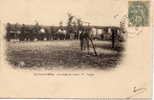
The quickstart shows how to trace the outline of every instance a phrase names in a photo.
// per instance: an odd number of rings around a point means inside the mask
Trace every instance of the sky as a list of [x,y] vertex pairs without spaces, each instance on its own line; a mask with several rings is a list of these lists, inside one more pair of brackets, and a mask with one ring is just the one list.
[[[63,21],[64,25],[66,24],[67,20],[67,14],[68,12],[77,17],[77,18],[81,18],[84,21],[90,22],[92,26],[93,25],[107,26],[114,25],[119,25],[121,19],[124,14],[127,14],[127,0],[0,0],[0,20],[4,23],[11,22],[9,23],[30,24],[35,24],[36,20],[42,25],[59,25],[59,21]],[[116,15],[116,19],[115,17]]]

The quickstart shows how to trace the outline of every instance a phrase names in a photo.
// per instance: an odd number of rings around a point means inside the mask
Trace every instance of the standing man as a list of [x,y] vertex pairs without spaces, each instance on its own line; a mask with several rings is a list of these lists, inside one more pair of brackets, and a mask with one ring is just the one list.
[[97,57],[97,53],[93,42],[91,38],[91,29],[83,29],[83,30],[80,35],[80,41],[81,51],[87,49],[88,53],[89,56],[90,45],[89,42],[91,41],[92,46],[95,54]]
[[84,29],[82,29],[79,37],[80,41],[80,45],[81,51],[83,51],[84,41]]
[[80,35],[80,43],[81,51],[88,49],[87,50],[89,55],[89,30],[87,29],[83,29]]
[[89,49],[90,45],[89,47],[89,41],[90,37],[89,34],[90,36],[89,29],[85,29],[84,39],[85,41],[85,47],[87,50],[89,55]]
[[112,33],[112,47],[114,50],[115,46],[115,41],[117,34],[117,29],[111,29]]

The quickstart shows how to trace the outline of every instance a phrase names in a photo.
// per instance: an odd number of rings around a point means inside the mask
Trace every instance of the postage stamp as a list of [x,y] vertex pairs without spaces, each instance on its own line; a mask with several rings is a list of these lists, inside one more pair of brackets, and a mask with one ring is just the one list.
[[129,1],[128,5],[129,7],[128,8],[128,12],[129,26],[148,26],[149,24],[149,1]]

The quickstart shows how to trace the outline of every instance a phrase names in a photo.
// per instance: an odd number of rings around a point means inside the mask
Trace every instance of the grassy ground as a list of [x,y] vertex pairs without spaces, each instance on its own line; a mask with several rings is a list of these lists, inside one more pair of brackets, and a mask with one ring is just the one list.
[[94,43],[96,46],[96,51],[98,52],[98,56],[94,56],[93,54],[93,50],[91,47],[90,54],[91,55],[87,55],[87,52],[81,52],[79,44],[80,44],[79,41],[72,40],[69,41],[45,41],[25,42],[8,42],[7,45],[7,50],[6,52],[7,56],[7,60],[8,60],[10,64],[14,65],[15,68],[41,68],[49,69],[58,68],[73,68],[77,69],[86,68],[102,68],[100,69],[112,68],[116,67],[116,65],[120,63],[122,55],[123,47],[121,44],[117,49],[113,50],[111,47],[111,42],[103,41],[94,41]]

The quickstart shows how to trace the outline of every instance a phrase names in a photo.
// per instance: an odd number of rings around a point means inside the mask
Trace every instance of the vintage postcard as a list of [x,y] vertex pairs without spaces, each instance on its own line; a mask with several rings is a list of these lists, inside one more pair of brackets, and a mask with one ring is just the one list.
[[150,100],[152,96],[152,39],[153,13],[152,0],[0,0],[0,98],[92,98],[129,99],[137,99]]

